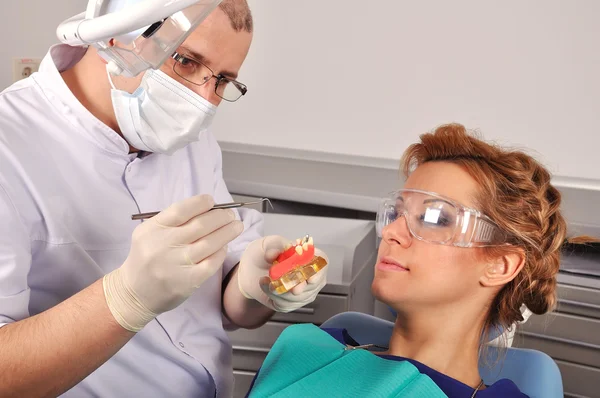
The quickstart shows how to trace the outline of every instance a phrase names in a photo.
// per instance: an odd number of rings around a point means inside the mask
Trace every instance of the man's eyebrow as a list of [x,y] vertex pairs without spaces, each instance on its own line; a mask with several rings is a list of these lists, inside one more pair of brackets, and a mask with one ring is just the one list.
[[[183,46],[181,46],[181,48],[185,54],[186,54],[199,61],[200,61],[210,68],[209,61],[203,56],[199,53],[188,48]],[[227,71],[220,71],[220,72],[216,74],[220,74],[231,80],[235,80],[238,76],[238,74],[233,72]]]

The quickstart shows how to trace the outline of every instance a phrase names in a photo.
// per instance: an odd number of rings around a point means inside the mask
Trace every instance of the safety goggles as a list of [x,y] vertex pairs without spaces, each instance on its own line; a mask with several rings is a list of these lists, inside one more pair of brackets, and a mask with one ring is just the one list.
[[390,198],[383,200],[377,213],[376,226],[378,236],[382,237],[384,227],[394,222],[400,217],[404,217],[411,235],[418,240],[436,244],[464,247],[481,247],[498,246],[507,244],[507,235],[488,217],[477,210],[462,205],[451,199],[436,193],[412,189],[402,189],[392,193]]

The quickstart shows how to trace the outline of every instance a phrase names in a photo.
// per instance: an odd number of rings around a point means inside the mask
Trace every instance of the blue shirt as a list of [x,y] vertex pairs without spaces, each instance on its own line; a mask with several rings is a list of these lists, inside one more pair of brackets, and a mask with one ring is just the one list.
[[[381,358],[397,361],[408,361],[416,367],[423,374],[429,376],[444,393],[450,398],[470,398],[474,392],[473,388],[466,385],[417,361],[411,359],[390,355],[380,355]],[[506,379],[501,379],[484,389],[477,392],[476,398],[528,398],[528,396],[519,391],[518,387],[510,380]],[[327,328],[321,329],[329,334],[342,344],[356,346],[360,344],[353,339],[345,329]],[[250,390],[254,384],[255,378],[252,383]]]

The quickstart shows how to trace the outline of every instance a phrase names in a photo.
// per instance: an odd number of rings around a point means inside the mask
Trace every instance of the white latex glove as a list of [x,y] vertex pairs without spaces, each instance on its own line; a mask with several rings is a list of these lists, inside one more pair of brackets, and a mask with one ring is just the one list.
[[235,219],[235,213],[231,210],[210,210],[214,204],[212,197],[204,195],[190,198],[174,204],[154,217],[137,226],[132,235],[132,244],[128,257],[122,266],[104,277],[103,284],[106,301],[111,312],[120,325],[129,331],[137,332],[158,315],[176,307],[184,301],[209,278],[220,269],[226,256],[226,245],[242,232],[243,224]]
[[[329,265],[322,269],[306,281],[296,286],[289,292],[282,294],[273,293],[269,289],[270,278],[268,277],[270,267],[279,254],[284,251],[285,245],[293,241],[280,236],[272,235],[254,241],[245,249],[238,266],[238,285],[241,292],[247,299],[253,299],[278,312],[290,312],[302,307],[314,301],[318,293],[326,284],[326,275]],[[325,253],[315,247],[315,255],[322,257],[330,263]]]

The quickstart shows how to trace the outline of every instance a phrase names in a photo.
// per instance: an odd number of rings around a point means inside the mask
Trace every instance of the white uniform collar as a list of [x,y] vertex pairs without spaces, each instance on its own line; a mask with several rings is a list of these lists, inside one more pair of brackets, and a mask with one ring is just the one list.
[[101,149],[118,155],[130,157],[128,144],[119,134],[99,120],[80,103],[65,83],[60,73],[76,64],[83,56],[87,49],[83,47],[74,47],[62,44],[52,46],[40,64],[39,73],[34,78],[50,101],[56,108],[59,114],[63,116],[76,126],[78,131]]

